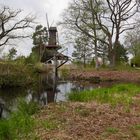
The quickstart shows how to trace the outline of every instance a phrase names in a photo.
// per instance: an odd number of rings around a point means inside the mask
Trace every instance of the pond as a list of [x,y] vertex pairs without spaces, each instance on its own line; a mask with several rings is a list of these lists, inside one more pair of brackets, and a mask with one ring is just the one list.
[[2,110],[2,117],[7,117],[11,111],[12,111],[16,108],[17,102],[19,98],[24,98],[27,102],[34,101],[41,105],[46,105],[49,103],[53,102],[57,102],[66,101],[67,99],[67,95],[72,91],[79,91],[87,89],[91,89],[103,87],[105,86],[106,87],[111,85],[114,84],[110,82],[106,82],[97,84],[90,83],[83,81],[84,82],[69,81],[65,81],[61,79],[55,77],[51,74],[47,75],[46,74],[42,74],[38,76],[38,84],[35,86],[24,88],[14,88],[4,89],[0,89],[0,113]]

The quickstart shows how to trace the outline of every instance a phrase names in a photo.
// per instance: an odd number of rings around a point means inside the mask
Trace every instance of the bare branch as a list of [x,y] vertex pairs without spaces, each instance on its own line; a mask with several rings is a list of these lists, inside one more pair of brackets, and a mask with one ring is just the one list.
[[15,39],[26,38],[30,36],[25,34],[27,33],[22,33],[22,35],[17,35],[15,34],[20,34],[21,32],[22,31],[28,29],[32,29],[32,27],[34,23],[35,17],[30,15],[28,15],[23,18],[19,17],[22,11],[20,10],[13,10],[8,7],[5,6],[1,7],[0,14],[0,46],[2,46],[6,44],[11,40]]

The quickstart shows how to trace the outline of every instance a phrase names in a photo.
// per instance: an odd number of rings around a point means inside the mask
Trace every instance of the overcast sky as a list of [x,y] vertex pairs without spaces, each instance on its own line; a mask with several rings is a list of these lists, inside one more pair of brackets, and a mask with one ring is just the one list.
[[[0,0],[0,4],[9,6],[10,7],[14,9],[22,9],[23,11],[23,13],[27,14],[31,13],[36,15],[38,23],[39,21],[42,25],[46,26],[46,14],[47,12],[50,25],[55,26],[58,21],[60,20],[60,16],[64,9],[67,8],[69,0]],[[31,52],[31,48],[32,46],[31,41],[24,41],[24,43],[22,43],[22,47],[18,48],[19,52],[22,56],[23,53],[25,55],[30,53]]]

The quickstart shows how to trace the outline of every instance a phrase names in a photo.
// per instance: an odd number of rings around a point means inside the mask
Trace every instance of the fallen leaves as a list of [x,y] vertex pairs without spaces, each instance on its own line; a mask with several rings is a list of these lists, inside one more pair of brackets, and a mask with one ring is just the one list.
[[108,104],[99,104],[95,102],[84,103],[74,102],[69,102],[67,103],[52,104],[47,107],[44,107],[42,111],[34,117],[38,120],[44,121],[48,120],[49,121],[53,121],[58,123],[59,127],[58,126],[54,129],[50,130],[42,130],[38,133],[41,140],[45,139],[62,140],[94,140],[118,140],[122,139],[126,136],[126,139],[137,139],[139,135],[139,133],[138,135],[139,129],[134,129],[131,132],[132,126],[140,125],[140,104],[135,104],[131,105],[129,113],[125,110],[125,106],[119,105],[115,107],[113,107]]
[[81,71],[83,70],[79,71],[75,70],[73,72],[72,70],[69,77],[74,80],[91,80],[92,82],[92,78],[95,79],[97,77],[99,77],[101,81],[125,81],[129,82],[127,81],[132,82],[130,81],[134,82],[132,81],[136,82],[140,82],[140,72],[138,71],[139,72],[133,71],[135,72],[129,71]]

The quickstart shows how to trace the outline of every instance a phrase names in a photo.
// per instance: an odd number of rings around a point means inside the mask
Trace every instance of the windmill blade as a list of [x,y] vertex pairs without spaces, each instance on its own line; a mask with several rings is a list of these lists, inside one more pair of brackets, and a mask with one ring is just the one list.
[[48,31],[50,27],[49,26],[49,22],[47,13],[46,12],[46,17],[47,25]]
[[52,27],[54,23],[54,20],[53,20],[50,27]]

